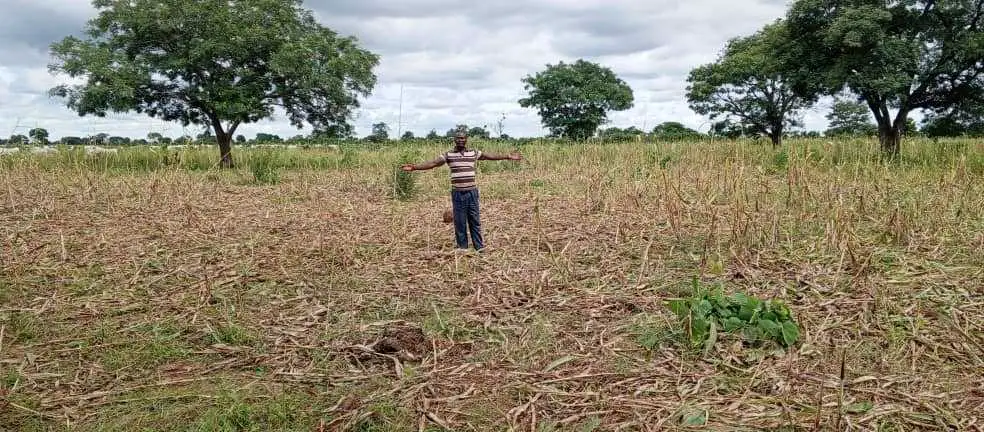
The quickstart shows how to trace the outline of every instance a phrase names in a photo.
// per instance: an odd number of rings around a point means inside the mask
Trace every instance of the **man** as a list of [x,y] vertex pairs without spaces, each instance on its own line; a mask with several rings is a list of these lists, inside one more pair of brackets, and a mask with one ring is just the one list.
[[454,151],[447,152],[432,160],[421,164],[407,164],[402,166],[403,171],[427,170],[446,164],[450,167],[450,177],[452,189],[451,193],[456,244],[458,250],[467,250],[469,232],[475,250],[481,253],[485,248],[481,230],[479,204],[479,193],[476,181],[476,164],[478,160],[512,160],[517,161],[522,159],[518,153],[503,155],[489,154],[476,149],[467,149],[467,134],[459,131],[456,135],[454,141]]

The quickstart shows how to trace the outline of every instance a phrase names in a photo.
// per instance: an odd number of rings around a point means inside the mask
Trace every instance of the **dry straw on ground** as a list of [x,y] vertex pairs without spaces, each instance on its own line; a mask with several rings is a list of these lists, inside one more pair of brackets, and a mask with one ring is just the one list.
[[[451,226],[438,221],[448,203],[445,172],[419,173],[420,196],[407,204],[389,198],[390,155],[362,154],[357,167],[282,172],[280,184],[264,186],[241,181],[246,172],[206,173],[172,170],[127,174],[64,167],[47,170],[28,164],[5,168],[0,217],[0,392],[0,429],[225,430],[629,430],[675,430],[690,424],[713,430],[983,430],[984,397],[984,174],[963,159],[936,166],[899,168],[868,163],[835,164],[793,149],[785,160],[757,145],[734,146],[628,146],[611,149],[526,148],[523,164],[489,163],[481,174],[484,233],[494,250],[486,256],[454,256]],[[695,273],[706,283],[723,282],[725,289],[786,301],[801,326],[801,342],[787,354],[749,350],[725,336],[706,357],[677,344],[680,327],[664,306],[668,298],[685,295]]]

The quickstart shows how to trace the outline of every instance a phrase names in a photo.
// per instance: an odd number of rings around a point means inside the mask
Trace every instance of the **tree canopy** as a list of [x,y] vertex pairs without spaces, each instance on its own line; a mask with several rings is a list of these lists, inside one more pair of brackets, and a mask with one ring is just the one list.
[[133,111],[166,120],[211,127],[215,131],[223,166],[232,167],[231,140],[238,126],[273,116],[275,106],[283,108],[291,124],[299,128],[306,122],[316,129],[345,130],[353,109],[359,107],[359,97],[368,95],[377,82],[373,71],[380,57],[359,47],[354,37],[344,37],[317,23],[311,12],[301,8],[301,0],[93,0],[99,15],[86,24],[86,40],[71,36],[53,44],[51,71],[86,80],[83,84],[56,86],[50,93],[67,99],[67,105],[81,116]]
[[784,75],[775,56],[776,46],[785,37],[784,28],[778,24],[771,24],[751,36],[730,39],[717,61],[694,68],[688,76],[687,99],[691,109],[714,120],[727,121],[727,124],[740,124],[742,129],[749,132],[768,136],[774,145],[779,145],[787,128],[803,125],[798,116],[799,111],[812,105],[817,99],[815,95],[797,95]]
[[47,145],[49,142],[49,133],[46,129],[42,128],[32,128],[28,134],[33,144],[43,145]]
[[372,125],[371,132],[367,139],[372,142],[383,142],[389,140],[389,135],[390,127],[384,122],[380,122]]
[[533,107],[537,108],[543,125],[550,130],[551,135],[581,140],[592,137],[600,125],[607,123],[607,112],[627,110],[633,106],[633,90],[609,68],[582,59],[572,63],[560,62],[554,65],[548,65],[543,71],[525,77],[522,81],[530,96],[519,99],[519,105],[525,108]]
[[686,126],[679,122],[669,121],[671,122],[664,122],[654,127],[651,133],[653,137],[666,140],[680,140],[701,138],[703,134]]
[[828,136],[871,136],[876,135],[878,130],[876,125],[871,122],[870,117],[870,111],[864,103],[846,99],[839,99],[834,102],[831,111],[824,117],[829,121],[829,126],[825,133]]
[[892,157],[899,155],[901,136],[909,122],[908,114],[914,110],[940,110],[966,99],[980,100],[984,90],[984,30],[984,2],[964,0],[916,0],[896,1],[874,0],[795,0],[784,19],[790,35],[777,57],[784,62],[783,71],[795,78],[797,91],[801,94],[821,93],[833,95],[847,89],[861,97],[875,117],[883,152]]
[[640,129],[639,129],[634,126],[626,128],[615,127],[605,128],[598,131],[599,138],[612,141],[627,141],[641,138],[647,134]]
[[484,127],[480,127],[476,126],[474,127],[470,127],[467,132],[467,136],[474,138],[489,139],[491,136],[491,132]]
[[976,137],[984,137],[984,105],[975,105],[975,106],[952,110],[948,112],[935,113],[931,113],[923,119],[923,123],[922,132],[929,137],[957,137],[961,136]]

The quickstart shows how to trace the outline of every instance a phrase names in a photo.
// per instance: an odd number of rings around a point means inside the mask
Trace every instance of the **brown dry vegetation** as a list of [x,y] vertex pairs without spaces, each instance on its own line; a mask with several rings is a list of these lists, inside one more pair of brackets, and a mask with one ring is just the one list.
[[[415,175],[421,191],[411,203],[390,199],[395,151],[336,154],[310,151],[311,157],[348,161],[325,169],[283,171],[277,185],[250,184],[248,170],[224,172],[165,169],[124,173],[36,157],[5,166],[0,201],[0,430],[533,430],[675,430],[690,422],[711,430],[984,430],[984,423],[984,149],[979,145],[937,160],[924,155],[897,166],[846,157],[833,162],[831,143],[795,143],[782,156],[759,144],[635,144],[607,147],[525,147],[525,162],[484,162],[480,176],[484,230],[493,251],[485,256],[454,256],[451,226],[440,222],[448,202],[445,169]],[[665,307],[666,299],[686,295],[693,275],[706,283],[788,303],[801,329],[800,342],[788,353],[746,349],[724,335],[708,356],[681,345],[681,327]],[[441,147],[428,147],[416,156],[429,157]]]

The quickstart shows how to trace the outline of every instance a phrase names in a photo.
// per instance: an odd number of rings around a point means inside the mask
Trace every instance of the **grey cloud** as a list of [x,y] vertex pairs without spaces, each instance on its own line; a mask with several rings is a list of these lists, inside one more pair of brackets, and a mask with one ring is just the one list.
[[428,0],[406,1],[374,0],[316,0],[304,2],[305,7],[313,10],[321,17],[336,15],[363,18],[386,17],[428,17],[454,15],[460,8],[460,2],[452,0]]
[[[368,133],[373,122],[390,123],[394,135],[399,128],[421,135],[432,129],[441,133],[459,123],[491,126],[505,112],[505,132],[511,135],[537,135],[544,133],[535,110],[518,107],[517,100],[525,95],[520,80],[550,64],[584,58],[608,66],[632,86],[637,102],[632,110],[612,114],[610,126],[653,126],[664,121],[680,121],[697,128],[705,120],[688,109],[684,96],[686,75],[693,66],[713,60],[727,39],[753,31],[783,14],[785,5],[779,0],[754,0],[731,2],[724,0],[655,0],[647,2],[624,0],[537,0],[485,2],[446,0],[306,0],[303,6],[313,10],[320,21],[340,33],[357,37],[363,46],[381,55],[377,87],[371,96],[363,101],[354,124],[359,135]],[[94,13],[87,0],[0,0],[6,7],[0,23],[0,117],[0,137],[17,127],[15,118],[29,116],[49,129],[53,136],[99,132],[144,136],[151,130],[178,137],[185,128],[138,115],[113,114],[104,119],[77,116],[58,102],[42,95],[56,80],[42,77],[50,43],[77,32]],[[288,137],[302,132],[289,125],[282,114],[271,120],[241,127],[247,137],[261,131]],[[811,126],[817,117],[822,127],[822,115],[807,116]],[[400,84],[405,85],[401,113]]]
[[365,19],[385,17],[414,18],[431,18],[446,19],[456,17],[466,17],[475,22],[493,25],[516,16],[535,16],[540,17],[552,12],[559,15],[566,12],[567,8],[546,2],[534,1],[503,0],[492,2],[477,2],[453,0],[420,0],[404,1],[382,0],[316,0],[305,2],[305,7],[313,10],[318,17],[330,21],[332,17],[347,17]]
[[487,84],[491,72],[489,69],[478,66],[458,65],[450,63],[446,66],[437,60],[432,64],[425,61],[415,69],[409,69],[401,67],[387,67],[383,65],[379,71],[379,76],[390,82],[427,87],[462,88],[479,88]]
[[48,8],[35,2],[26,1],[17,3],[16,8],[6,8],[4,14],[0,15],[0,42],[4,47],[3,54],[0,54],[0,64],[7,65],[18,65],[33,64],[41,58],[47,58],[48,51],[51,44],[69,35],[80,35],[87,17]]
[[582,33],[565,34],[561,33],[554,40],[554,46],[562,55],[579,58],[630,54],[649,50],[656,47],[661,43],[640,34],[615,36],[601,36]]
[[0,64],[9,67],[29,67],[41,64],[46,64],[49,60],[46,49],[41,49],[26,43],[15,40],[6,40],[0,37],[0,42],[4,47],[0,52]]
[[413,104],[413,108],[420,110],[437,110],[472,107],[473,105],[466,101],[431,99],[419,101]]
[[415,21],[417,29],[395,26],[388,18],[359,19],[348,17],[333,17],[326,20],[325,24],[343,36],[355,36],[363,46],[385,58],[389,56],[422,51],[434,48],[441,49],[445,43],[445,39],[419,30],[421,23]]
[[[523,2],[511,1],[466,3],[432,0],[419,2],[351,1],[334,2],[329,5],[322,2],[312,2],[309,6],[343,34],[352,34],[382,52],[402,52],[453,45],[466,45],[473,42],[474,37],[492,36],[490,32],[508,28],[514,33],[533,34],[544,31],[561,33],[553,47],[562,55],[579,57],[629,53],[652,48],[660,45],[668,39],[650,21],[627,10],[604,5],[586,10],[572,10],[541,2]],[[418,28],[417,34],[408,34],[402,29],[381,29],[375,24],[390,18],[427,20],[426,27]],[[421,43],[431,39],[429,48]]]

